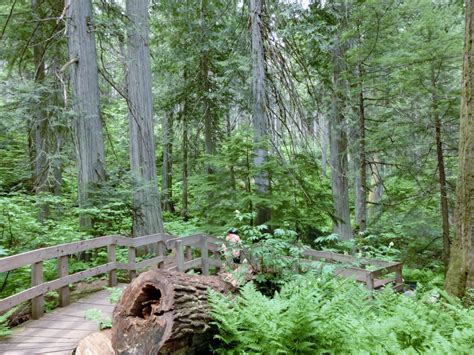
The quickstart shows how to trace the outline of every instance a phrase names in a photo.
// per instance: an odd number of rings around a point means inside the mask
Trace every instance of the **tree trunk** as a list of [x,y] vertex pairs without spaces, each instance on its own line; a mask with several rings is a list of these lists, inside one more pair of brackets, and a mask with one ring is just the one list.
[[[38,21],[34,33],[34,45],[33,49],[34,67],[34,80],[40,91],[40,102],[34,107],[32,115],[33,119],[30,130],[32,146],[32,156],[33,160],[32,164],[33,170],[33,188],[36,194],[49,191],[48,184],[48,176],[50,172],[49,166],[48,137],[49,130],[48,123],[48,118],[44,108],[46,104],[46,99],[43,88],[45,76],[45,71],[43,38],[44,14],[39,0],[31,0],[32,13],[37,21]],[[40,221],[47,219],[49,208],[47,204],[43,204],[40,208],[40,212],[38,217]]]
[[[255,152],[254,163],[258,171],[255,177],[256,194],[263,198],[268,198],[270,194],[270,182],[269,175],[264,166],[268,159],[268,150],[266,146],[269,136],[269,126],[266,101],[266,88],[265,84],[266,68],[264,46],[263,40],[264,36],[264,0],[250,0],[251,31],[252,67],[252,94],[253,100],[252,119],[254,135]],[[271,212],[269,208],[260,202],[256,207],[257,210],[256,223],[258,225],[266,223],[271,217]]]
[[209,344],[216,332],[215,328],[209,325],[210,320],[208,300],[208,288],[212,289],[218,292],[225,293],[230,290],[230,286],[220,278],[216,276],[194,276],[182,273],[164,271],[156,269],[141,274],[125,290],[114,311],[112,333],[112,345],[117,354],[191,354],[201,351],[206,354],[209,350]]
[[[203,48],[201,52],[200,64],[201,76],[202,94],[204,111],[205,151],[207,155],[213,155],[215,150],[213,132],[213,122],[212,103],[210,97],[211,84],[209,78],[209,59],[208,40],[206,24],[206,20],[208,4],[208,0],[201,0],[200,20],[201,36],[201,44]],[[208,163],[206,168],[208,174],[213,174],[213,167]]]
[[366,231],[367,225],[367,185],[366,142],[365,119],[365,107],[363,85],[363,69],[361,65],[359,65],[358,76],[359,74],[359,98],[358,102],[359,130],[358,134],[359,142],[359,155],[358,159],[359,167],[359,175],[358,177],[359,181],[358,188],[356,192],[356,199],[357,203],[356,210],[356,221],[359,226],[359,230],[362,234]]
[[[98,77],[92,8],[91,0],[75,0],[66,2],[67,10],[67,24],[69,55],[71,66],[71,73],[70,78],[73,90],[73,107],[76,116],[74,120],[76,152],[77,156],[79,203],[80,207],[86,207],[90,197],[90,189],[93,185],[104,181],[106,177],[105,168],[105,155],[102,131],[102,123],[100,115]],[[81,228],[88,229],[92,228],[91,219],[88,215],[82,214],[80,218]]]
[[[232,190],[235,191],[236,189],[236,184],[235,169],[233,164],[231,164],[229,168],[229,172],[230,184]],[[226,124],[227,138],[230,142],[232,135],[231,114],[232,113],[228,113],[226,117]]]
[[332,56],[333,68],[333,86],[332,105],[333,117],[330,123],[329,127],[331,162],[331,173],[332,191],[334,206],[334,218],[333,231],[340,236],[342,240],[348,240],[352,238],[352,232],[350,220],[349,194],[348,183],[348,160],[347,153],[348,145],[345,124],[345,87],[343,78],[341,77],[344,70],[344,49],[342,43],[338,43],[333,50]]
[[163,114],[162,132],[163,130],[163,155],[162,178],[162,203],[164,211],[175,212],[174,205],[172,199],[172,164],[173,136],[173,112]]
[[155,144],[152,105],[151,67],[148,43],[149,39],[148,10],[149,0],[126,0],[126,14],[130,22],[128,27],[127,60],[127,84],[129,115],[130,143],[130,162],[132,175],[134,182],[133,205],[134,205],[133,232],[134,237],[164,232],[157,179],[155,152]]
[[460,134],[459,147],[459,174],[456,193],[456,234],[452,246],[449,267],[446,278],[445,288],[451,294],[461,297],[465,296],[467,290],[474,288],[474,103],[472,99],[474,92],[474,13],[474,0],[466,0],[466,16],[463,73],[462,88]]
[[327,169],[329,138],[329,124],[327,118],[323,116],[320,116],[319,121],[319,136],[321,143],[321,172],[323,176],[327,177]]
[[445,267],[446,271],[449,265],[450,245],[450,236],[449,213],[448,204],[447,185],[445,168],[442,135],[441,131],[442,129],[442,125],[438,107],[437,92],[437,84],[434,71],[432,73],[432,87],[433,91],[432,96],[432,106],[435,129],[435,138],[438,169],[438,179],[440,191],[440,204],[442,225],[443,247],[443,259]]
[[[188,106],[186,98],[183,105],[182,122],[182,160],[183,158],[182,167],[182,202],[181,217],[185,220],[187,220],[189,216],[188,209],[188,169],[189,165],[188,158],[188,151],[189,147],[188,140],[189,135],[188,128]],[[187,73],[185,70],[184,76],[184,80],[187,81]]]
[[384,165],[378,163],[380,159],[376,156],[373,157],[374,162],[371,166],[372,173],[371,174],[371,188],[368,199],[370,206],[368,210],[368,219],[373,220],[379,216],[382,210],[381,202],[384,190],[383,182],[384,170]]

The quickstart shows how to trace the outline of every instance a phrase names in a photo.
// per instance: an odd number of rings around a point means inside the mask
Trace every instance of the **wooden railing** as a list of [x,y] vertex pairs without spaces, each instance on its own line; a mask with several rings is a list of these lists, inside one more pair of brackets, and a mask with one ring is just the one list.
[[[153,266],[164,269],[168,251],[175,251],[174,262],[166,269],[184,272],[190,269],[200,268],[203,275],[209,275],[209,267],[222,268],[222,263],[220,250],[224,241],[220,239],[204,234],[200,234],[183,237],[178,237],[164,233],[134,238],[117,235],[107,236],[44,248],[16,255],[0,258],[0,273],[6,272],[26,266],[31,265],[31,287],[23,291],[0,300],[0,312],[4,312],[23,302],[31,300],[31,312],[33,320],[40,318],[44,312],[44,295],[51,291],[58,290],[59,296],[59,304],[62,308],[70,303],[70,290],[69,285],[100,274],[108,274],[108,282],[111,287],[117,285],[117,270],[128,270],[130,280],[136,277],[139,270]],[[398,262],[390,262],[374,259],[362,259],[347,255],[308,249],[304,251],[302,262],[306,263],[316,260],[336,264],[334,274],[365,283],[368,290],[373,290],[393,282],[397,286],[402,285],[402,264]],[[69,275],[69,256],[103,247],[107,248],[107,263],[82,271]],[[50,259],[57,259],[58,278],[51,281],[44,281],[43,268],[43,262]],[[156,252],[152,258],[140,261],[136,261],[137,249],[151,245]],[[128,247],[128,263],[118,262],[116,258],[116,247]],[[200,253],[200,257],[193,258],[193,249],[197,249]],[[394,273],[396,277],[384,278],[385,275]],[[369,265],[376,268],[365,268]]]
[[[395,284],[397,290],[403,286],[403,277],[402,272],[403,264],[399,262],[391,262],[377,259],[361,258],[357,258],[353,256],[323,251],[309,249],[304,251],[304,257],[312,260],[323,261],[337,265],[338,263],[344,266],[336,267],[333,273],[337,276],[340,276],[353,279],[366,284],[367,289],[372,290],[376,289],[391,283]],[[385,277],[390,274],[395,274],[395,277]]]
[[[218,268],[222,265],[218,251],[222,244],[222,240],[203,234],[194,235],[182,238],[166,234],[155,234],[136,238],[130,238],[119,235],[107,236],[44,248],[11,256],[0,258],[0,273],[31,265],[31,287],[16,294],[0,300],[0,312],[6,311],[23,302],[31,300],[31,314],[33,319],[39,319],[44,313],[44,295],[50,291],[59,290],[59,304],[62,308],[70,303],[70,292],[69,285],[100,274],[108,274],[108,280],[109,286],[115,286],[117,282],[117,270],[128,270],[130,279],[135,278],[139,270],[152,266],[163,268],[168,248],[175,250],[175,265],[168,268],[183,272],[192,268],[201,268],[204,275],[208,275],[210,266]],[[72,274],[68,272],[69,256],[103,247],[107,248],[108,260],[105,264]],[[43,268],[43,262],[50,259],[57,259],[58,278],[51,281],[44,281]],[[153,245],[157,252],[152,258],[136,262],[137,248]],[[116,247],[128,247],[128,263],[121,263],[116,260]],[[192,249],[200,249],[201,257],[193,259]],[[209,250],[217,257],[209,259]]]

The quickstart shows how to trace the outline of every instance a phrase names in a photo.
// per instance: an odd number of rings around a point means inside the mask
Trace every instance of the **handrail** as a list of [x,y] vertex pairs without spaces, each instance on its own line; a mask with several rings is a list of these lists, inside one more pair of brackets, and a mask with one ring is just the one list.
[[[59,290],[59,303],[61,307],[66,306],[70,303],[70,295],[69,284],[83,280],[88,277],[108,273],[109,286],[115,286],[117,282],[117,270],[128,270],[130,279],[136,277],[138,271],[147,267],[156,266],[163,268],[166,256],[165,249],[176,249],[176,263],[179,271],[183,271],[200,266],[204,275],[209,273],[209,265],[219,268],[222,264],[219,255],[216,259],[210,260],[208,255],[211,250],[215,256],[219,247],[213,242],[218,239],[202,234],[180,237],[164,233],[156,234],[134,238],[130,238],[122,235],[113,235],[53,246],[6,257],[0,258],[0,272],[5,272],[26,266],[31,264],[31,287],[23,291],[0,300],[0,312],[5,311],[25,301],[32,300],[32,318],[37,319],[44,314],[44,294],[54,290]],[[108,263],[72,274],[68,273],[68,256],[74,254],[107,246]],[[43,279],[43,261],[57,258],[59,277],[46,283]],[[136,249],[151,244],[158,244],[157,252],[154,257],[136,262]],[[116,261],[116,247],[128,247],[128,262],[124,264]],[[200,258],[192,259],[191,247],[200,249],[201,254]],[[178,251],[177,245],[181,245],[181,251]]]
[[38,262],[63,256],[70,255],[114,244],[118,246],[135,247],[135,248],[159,242],[171,240],[177,238],[175,236],[163,233],[134,238],[130,238],[122,235],[116,235],[106,236],[53,246],[38,249],[6,257],[0,258],[0,272],[5,272]]
[[[202,233],[183,237],[179,237],[164,233],[158,233],[153,235],[131,238],[121,235],[113,235],[53,246],[6,257],[0,258],[0,273],[31,265],[31,287],[23,291],[0,300],[0,312],[5,311],[23,302],[31,300],[31,308],[32,318],[37,319],[44,314],[44,294],[54,290],[59,290],[59,304],[62,308],[70,303],[70,295],[69,284],[83,280],[88,277],[108,273],[109,286],[117,286],[117,270],[128,270],[130,279],[135,278],[139,270],[152,266],[163,268],[166,257],[166,249],[175,251],[175,265],[167,269],[181,272],[200,267],[203,275],[208,275],[210,267],[222,268],[222,263],[220,250],[227,241]],[[389,262],[373,259],[358,259],[351,256],[309,249],[304,251],[303,256],[323,260],[349,263],[354,262],[372,264],[379,267],[375,270],[350,268],[366,275],[365,283],[369,290],[373,290],[377,278],[385,274],[396,272],[395,280],[398,284],[402,283],[402,264],[397,262]],[[107,246],[107,263],[82,271],[70,275],[68,271],[68,256],[74,254]],[[58,278],[47,282],[43,280],[43,261],[57,258]],[[156,255],[151,258],[136,262],[136,249],[151,244],[157,244]],[[116,247],[128,247],[128,263],[122,263],[116,261]],[[200,250],[200,256],[193,259],[192,248]],[[210,258],[209,251],[215,257]],[[302,261],[310,262],[312,260],[304,259]]]

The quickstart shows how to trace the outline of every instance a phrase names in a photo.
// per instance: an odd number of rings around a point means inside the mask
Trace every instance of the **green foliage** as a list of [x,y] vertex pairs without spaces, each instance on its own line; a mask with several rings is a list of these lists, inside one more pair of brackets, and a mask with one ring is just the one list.
[[119,300],[123,292],[123,289],[114,287],[108,287],[106,288],[110,293],[110,294],[107,299],[110,303],[114,304],[118,303]]
[[7,312],[1,315],[0,318],[0,338],[7,336],[11,334],[11,330],[9,326],[8,325],[8,321],[10,317],[14,314],[18,307],[14,307]]
[[245,258],[252,268],[257,274],[255,281],[259,284],[260,289],[267,294],[273,294],[274,291],[280,288],[283,283],[291,278],[300,268],[298,260],[302,255],[304,249],[302,244],[298,243],[296,232],[290,229],[277,228],[270,233],[267,225],[252,226],[247,223],[255,217],[253,213],[243,213],[239,211],[235,211],[236,225],[241,241],[240,245],[235,246],[229,245],[228,256],[231,257],[234,251],[233,248],[238,249],[241,254],[241,259]]
[[102,311],[96,308],[91,308],[86,311],[85,316],[86,319],[89,320],[99,323],[100,327],[101,330],[111,328],[112,326],[112,321],[111,317],[105,317],[102,312]]
[[[103,312],[100,309],[94,308],[86,310],[85,317],[87,320],[91,320],[99,323],[101,330],[108,329],[112,327],[112,318],[104,316]],[[116,304],[119,300],[124,289],[112,287],[106,287],[106,290],[110,293],[107,298],[110,303]]]
[[[436,304],[403,298],[386,292],[369,301],[365,292],[351,284],[329,279],[325,274],[291,281],[301,267],[297,261],[306,244],[316,248],[390,260],[399,259],[410,267],[405,273],[406,280],[417,282],[417,292],[429,294],[428,290],[443,285],[441,222],[439,208],[438,163],[435,151],[435,117],[440,119],[451,213],[454,207],[460,69],[462,64],[462,5],[460,1],[411,0],[390,2],[375,0],[352,1],[345,11],[340,11],[338,2],[310,1],[308,7],[297,1],[267,2],[266,56],[268,120],[271,126],[266,148],[271,153],[264,167],[271,180],[271,194],[262,196],[255,193],[254,139],[252,130],[251,59],[247,1],[192,2],[186,1],[150,2],[150,41],[156,138],[164,133],[159,121],[164,114],[172,116],[172,199],[176,211],[163,214],[166,232],[183,236],[204,231],[221,236],[232,226],[238,227],[243,243],[236,246],[257,273],[255,286],[245,286],[235,305],[214,295],[217,324],[224,330],[222,351],[274,353],[335,353],[358,352],[365,353],[466,352],[466,344],[472,343],[472,310],[463,310],[439,293],[442,301]],[[73,123],[67,79],[69,70],[58,70],[68,61],[63,21],[55,22],[63,10],[62,2],[40,1],[41,13],[34,14],[28,1],[0,4],[0,17],[6,20],[1,36],[0,73],[0,257],[107,234],[132,234],[132,183],[129,173],[128,108],[121,96],[126,78],[122,64],[127,22],[122,2],[94,1],[94,22],[100,78],[101,115],[106,143],[107,181],[90,188],[90,203],[78,209]],[[330,181],[328,125],[332,118],[332,50],[339,41],[348,45],[341,77],[346,88],[340,94],[345,103],[345,127],[349,140],[350,165],[346,175],[350,186],[351,212],[355,212],[354,182],[359,173],[360,138],[358,108],[361,93],[365,112],[368,218],[369,231],[355,236],[354,241],[344,242],[331,232],[333,209]],[[59,190],[42,193],[35,191],[33,118],[38,110],[44,110],[50,143],[58,147],[46,157],[57,164],[59,177],[49,173],[48,181],[57,183]],[[30,266],[0,275],[0,298],[25,289],[30,283]],[[103,248],[69,258],[69,273],[78,272],[107,262],[107,251]],[[44,48],[45,80],[35,80],[34,48]],[[273,218],[264,226],[254,226],[256,205],[270,207]],[[204,115],[210,114],[214,153],[205,155]],[[57,278],[56,260],[44,262],[45,281]],[[93,220],[91,231],[79,230],[79,214],[88,214]],[[188,213],[183,213],[184,174],[188,177]],[[161,169],[163,148],[157,138],[157,172]],[[127,262],[126,248],[117,248],[117,261]],[[101,314],[92,310],[89,316],[107,325]],[[53,307],[58,295],[51,293],[46,306]],[[232,317],[223,319],[230,306]],[[118,291],[114,290],[111,299],[117,300]]]
[[200,225],[199,219],[195,218],[190,219],[185,221],[181,218],[177,218],[171,214],[165,215],[165,219],[164,226],[165,224],[165,229],[168,233],[173,235],[184,236],[188,235],[195,234],[202,232],[202,227],[198,226]]
[[218,339],[220,343],[216,350],[220,353],[313,354],[341,353],[354,354],[389,354],[448,353],[467,354],[471,352],[474,333],[474,309],[463,308],[459,303],[440,291],[436,291],[441,298],[432,298],[432,291],[418,294],[413,298],[394,293],[391,289],[387,289],[370,297],[367,291],[360,286],[346,280],[336,279],[325,273],[318,275],[301,276],[283,286],[280,292],[269,298],[260,293],[252,284],[244,285],[238,297],[227,297],[210,290],[210,300],[214,322],[219,329]]

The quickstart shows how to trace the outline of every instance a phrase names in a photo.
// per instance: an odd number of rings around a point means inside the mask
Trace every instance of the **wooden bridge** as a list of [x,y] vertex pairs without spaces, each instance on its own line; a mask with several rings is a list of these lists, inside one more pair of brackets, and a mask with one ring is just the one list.
[[[200,234],[183,237],[178,237],[167,234],[156,234],[132,239],[121,235],[108,236],[45,248],[7,257],[0,258],[0,273],[31,265],[31,285],[28,289],[0,300],[0,313],[27,301],[31,301],[31,320],[14,329],[11,336],[0,340],[0,354],[71,354],[76,347],[80,339],[93,332],[97,331],[99,326],[97,322],[85,320],[85,311],[92,308],[100,309],[104,316],[111,316],[114,307],[107,299],[107,291],[101,291],[71,304],[69,285],[102,274],[108,274],[108,283],[110,287],[119,286],[117,279],[117,270],[127,270],[130,280],[136,277],[137,273],[147,268],[155,267],[182,272],[192,269],[200,269],[202,274],[208,275],[210,268],[220,269],[223,264],[220,250],[224,241],[208,235]],[[389,262],[373,259],[360,259],[346,255],[308,249],[304,251],[302,262],[306,263],[314,260],[334,263],[334,274],[364,283],[369,290],[374,290],[390,284],[397,289],[402,288],[402,264],[397,262]],[[107,263],[69,275],[69,256],[101,248],[107,248]],[[44,316],[44,297],[46,293],[58,290],[60,307]],[[43,272],[43,261],[57,258],[57,268],[58,278],[45,282]],[[150,245],[156,251],[155,255],[148,259],[137,261],[137,249]],[[128,263],[117,261],[117,248],[126,248],[128,252]]]

